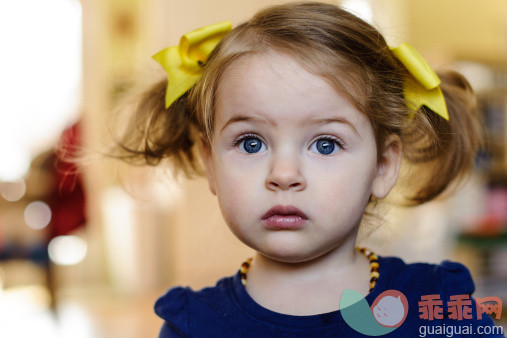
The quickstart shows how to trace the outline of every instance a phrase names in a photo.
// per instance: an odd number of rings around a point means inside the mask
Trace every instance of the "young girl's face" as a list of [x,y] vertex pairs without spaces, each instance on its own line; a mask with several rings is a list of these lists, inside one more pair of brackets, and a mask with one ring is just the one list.
[[388,182],[389,161],[377,161],[377,152],[373,131],[368,119],[322,78],[308,72],[289,56],[272,52],[260,55],[251,55],[234,62],[225,72],[218,87],[213,140],[211,147],[205,146],[204,152],[210,188],[217,196],[222,213],[231,230],[243,242],[262,254],[276,260],[286,262],[302,262],[333,252],[343,243],[353,241],[362,216],[371,194],[383,198],[394,182]]

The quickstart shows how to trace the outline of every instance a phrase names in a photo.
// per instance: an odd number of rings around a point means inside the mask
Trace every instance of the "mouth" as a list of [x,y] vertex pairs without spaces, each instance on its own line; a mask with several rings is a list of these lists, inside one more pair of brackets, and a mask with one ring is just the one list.
[[269,210],[263,215],[262,220],[268,228],[275,229],[296,229],[302,227],[308,219],[307,215],[299,209],[293,206],[289,205],[285,206],[281,205],[277,205]]

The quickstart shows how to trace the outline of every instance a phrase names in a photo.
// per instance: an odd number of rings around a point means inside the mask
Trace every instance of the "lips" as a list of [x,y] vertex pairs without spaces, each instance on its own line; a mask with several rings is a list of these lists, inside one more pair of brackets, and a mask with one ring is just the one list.
[[292,229],[301,228],[308,219],[307,215],[299,209],[293,206],[289,205],[285,206],[281,205],[277,205],[269,210],[263,215],[262,220],[268,228],[277,229]]
[[295,207],[290,205],[286,206],[281,205],[277,205],[266,212],[262,218],[264,220],[276,215],[285,215],[298,216],[304,219],[308,219],[308,217],[299,209]]

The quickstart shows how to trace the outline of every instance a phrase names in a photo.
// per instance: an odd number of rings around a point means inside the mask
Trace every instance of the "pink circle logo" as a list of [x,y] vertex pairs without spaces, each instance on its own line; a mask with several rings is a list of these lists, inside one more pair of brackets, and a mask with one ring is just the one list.
[[385,327],[400,327],[405,320],[408,313],[408,301],[404,294],[396,290],[386,290],[379,295],[372,304],[371,309],[374,318],[379,324]]

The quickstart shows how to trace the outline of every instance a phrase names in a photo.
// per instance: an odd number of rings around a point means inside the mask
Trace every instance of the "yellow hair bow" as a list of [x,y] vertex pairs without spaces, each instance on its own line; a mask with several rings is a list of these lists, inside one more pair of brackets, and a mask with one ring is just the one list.
[[405,43],[395,48],[390,48],[394,55],[407,69],[413,77],[404,86],[404,92],[405,98],[408,103],[410,109],[417,111],[424,105],[446,120],[450,120],[444,96],[439,86],[441,81],[437,75],[424,59],[411,45]]
[[167,48],[153,55],[152,58],[162,65],[168,76],[168,84],[165,97],[165,107],[167,108],[177,99],[192,87],[198,80],[202,74],[202,67],[206,62],[211,53],[220,41],[232,28],[232,24],[228,21],[208,26],[193,31],[186,34],[181,37],[179,45]]

